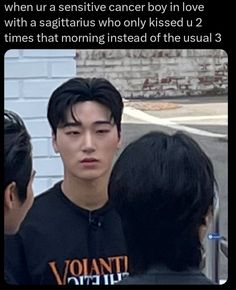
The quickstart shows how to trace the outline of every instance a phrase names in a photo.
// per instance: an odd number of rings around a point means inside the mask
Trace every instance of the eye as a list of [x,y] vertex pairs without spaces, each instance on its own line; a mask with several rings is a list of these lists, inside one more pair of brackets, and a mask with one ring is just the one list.
[[78,131],[69,131],[65,133],[67,134],[65,135],[71,135],[71,136],[75,135],[79,135],[81,133]]
[[109,133],[111,131],[108,129],[100,129],[96,131],[96,133],[101,134]]

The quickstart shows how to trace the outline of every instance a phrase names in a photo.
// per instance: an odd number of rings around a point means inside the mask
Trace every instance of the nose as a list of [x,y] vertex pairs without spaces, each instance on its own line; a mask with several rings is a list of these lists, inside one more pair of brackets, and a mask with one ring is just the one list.
[[95,142],[94,142],[92,134],[90,132],[86,132],[83,137],[82,150],[82,151],[86,153],[90,153],[94,152],[96,147],[95,146]]

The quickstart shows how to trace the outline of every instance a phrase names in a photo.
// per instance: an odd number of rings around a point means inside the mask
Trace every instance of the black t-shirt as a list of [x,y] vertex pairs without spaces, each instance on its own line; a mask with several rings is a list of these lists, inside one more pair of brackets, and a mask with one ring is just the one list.
[[80,285],[91,284],[113,284],[120,280],[127,275],[128,260],[127,260],[125,240],[122,229],[120,217],[116,212],[109,201],[102,208],[91,211],[78,207],[67,198],[63,193],[61,189],[61,181],[46,192],[36,197],[33,205],[21,226],[19,233],[14,236],[5,236],[5,270],[6,274],[14,278],[18,284],[76,284]]

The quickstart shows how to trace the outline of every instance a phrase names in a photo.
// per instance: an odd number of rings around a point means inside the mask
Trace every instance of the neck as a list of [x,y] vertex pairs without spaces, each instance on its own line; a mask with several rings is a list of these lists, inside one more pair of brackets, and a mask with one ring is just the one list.
[[63,192],[67,197],[69,199],[75,204],[83,208],[90,210],[94,210],[99,208],[103,206],[107,202],[108,198],[107,185],[108,187],[108,179],[103,177],[95,180],[83,180],[76,178],[71,177],[73,176],[67,177],[65,176],[61,186]]

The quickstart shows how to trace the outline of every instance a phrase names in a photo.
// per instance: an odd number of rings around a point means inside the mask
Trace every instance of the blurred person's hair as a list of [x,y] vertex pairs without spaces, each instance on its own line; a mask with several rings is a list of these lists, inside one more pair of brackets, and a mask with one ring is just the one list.
[[21,202],[25,201],[27,194],[27,187],[30,180],[31,175],[32,171],[32,146],[30,140],[30,136],[20,116],[13,112],[5,109],[4,114],[4,191],[10,183],[14,181],[16,185],[18,195]]

